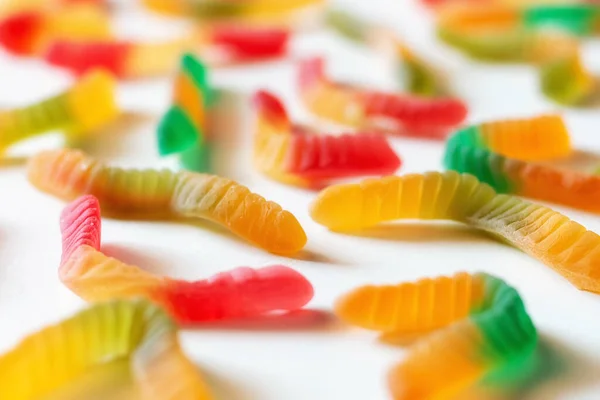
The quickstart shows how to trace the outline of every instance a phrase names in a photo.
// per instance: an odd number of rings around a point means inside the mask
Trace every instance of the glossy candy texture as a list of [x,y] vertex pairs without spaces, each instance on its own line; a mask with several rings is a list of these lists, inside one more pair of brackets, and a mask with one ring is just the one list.
[[178,171],[148,169],[140,170],[106,166],[80,151],[72,150],[59,150],[39,153],[30,160],[28,171],[28,180],[39,189],[67,201],[72,200],[84,194],[91,194],[97,197],[105,210],[110,213],[128,217],[188,219],[206,219],[222,225],[246,240],[268,251],[279,254],[294,254],[303,248],[307,240],[303,229],[295,217],[276,203],[268,201],[232,180],[212,175]]
[[[139,78],[159,76],[175,70],[182,53],[196,49],[204,51],[207,55],[207,59],[216,63],[233,63],[281,56],[285,53],[289,39],[289,31],[284,29],[225,26],[217,26],[190,33],[177,38],[161,42],[147,43],[118,40],[81,41],[65,39],[52,42],[43,56],[51,64],[68,69],[79,75],[93,68],[101,67],[110,71],[120,78]],[[209,56],[216,50],[220,53],[218,57]]]
[[[554,129],[547,125],[541,132],[543,139],[538,141],[539,134],[531,134],[529,141],[527,135],[513,137],[506,135],[501,148],[474,142],[473,127],[459,131],[448,140],[444,161],[446,168],[461,172],[473,174],[481,181],[491,185],[498,193],[508,193],[555,203],[596,213],[600,212],[600,177],[592,174],[556,167],[548,163],[543,164],[531,161],[549,160],[569,154],[569,143],[562,124],[556,123]],[[544,120],[543,116],[529,121]],[[507,152],[507,148],[513,148],[515,151]],[[512,122],[519,124],[518,120]],[[526,123],[527,119],[520,122]]]
[[[90,372],[96,373],[104,389],[111,390],[115,384],[114,379],[121,379],[125,375],[130,375],[133,387],[127,398],[135,400],[208,400],[212,399],[194,364],[187,359],[180,346],[176,327],[162,309],[145,301],[134,300],[130,301],[113,301],[94,305],[55,325],[49,326],[27,337],[6,354],[0,356],[0,398],[14,400],[33,400],[50,398],[81,381],[89,382]],[[127,362],[128,373],[122,370],[122,363]],[[112,376],[106,374],[106,368],[113,371]]]
[[444,138],[452,128],[458,125],[465,119],[467,112],[465,105],[459,100],[451,98],[430,99],[366,90],[351,86],[330,82],[326,77],[324,71],[324,59],[315,58],[302,61],[300,66],[299,79],[299,87],[302,99],[309,110],[318,116],[339,123],[356,127],[362,127],[384,123],[394,125],[393,130],[411,136],[425,138]]
[[365,175],[384,175],[392,173],[400,167],[400,160],[391,147],[386,138],[380,135],[365,133],[336,135],[319,134],[299,125],[292,124],[283,105],[279,99],[270,93],[259,90],[253,97],[253,103],[257,116],[254,146],[254,161],[259,170],[271,177],[280,181],[304,186],[315,186],[334,179]]
[[0,150],[4,150],[8,147],[18,142],[49,131],[58,130],[64,131],[68,138],[77,138],[101,127],[115,119],[119,112],[115,100],[115,84],[113,76],[101,71],[93,71],[83,77],[72,87],[63,93],[29,106],[0,113]]
[[168,14],[185,15],[202,19],[217,20],[263,20],[267,19],[280,22],[291,14],[294,14],[305,9],[323,5],[324,0],[288,0],[284,1],[276,0],[246,0],[242,1],[236,0],[144,0],[144,4],[148,7],[156,11]]
[[[480,182],[472,175],[449,171],[444,173],[433,172],[366,180],[358,184],[345,184],[328,187],[320,193],[311,208],[311,216],[316,222],[333,230],[342,231],[360,230],[383,222],[406,219],[451,220],[464,223],[481,230],[494,234],[553,268],[579,289],[600,293],[600,236],[552,209],[526,201],[514,196],[498,194],[488,185]],[[556,184],[546,186],[559,193]]]
[[147,297],[163,306],[180,323],[187,324],[226,319],[256,316],[273,311],[299,309],[309,302],[313,295],[313,287],[301,274],[287,267],[278,265],[257,269],[242,267],[218,274],[208,279],[189,282],[155,275],[105,255],[100,250],[100,207],[97,199],[90,195],[79,197],[64,209],[61,218],[61,230],[63,234],[63,254],[59,274],[62,282],[78,295],[89,301],[101,301],[114,298],[142,296]]
[[563,29],[579,36],[588,36],[593,34],[597,34],[600,29],[600,6],[596,4],[563,4],[561,5],[539,5],[526,8],[523,13],[524,24],[529,27],[537,28],[542,27],[547,27]]
[[180,162],[183,168],[198,172],[209,172],[211,163],[211,146],[208,132],[211,109],[214,102],[215,94],[209,83],[208,70],[200,61],[190,54],[186,54],[181,58],[180,67],[173,86],[173,95],[172,105],[162,118],[157,131],[158,151],[162,155],[178,154]]
[[405,359],[390,371],[389,380],[393,398],[397,400],[428,399],[451,399],[478,382],[505,382],[529,369],[537,346],[538,334],[517,291],[498,278],[484,273],[471,274],[459,273],[452,277],[443,277],[390,286],[363,286],[343,296],[336,304],[336,314],[343,320],[357,326],[382,332],[403,335],[426,336],[411,347]]
[[37,54],[44,51],[49,42],[60,39],[83,40],[96,40],[109,38],[111,35],[108,17],[96,7],[85,7],[70,7],[56,11],[42,11],[36,10],[24,11],[10,15],[0,21],[0,44],[6,49],[16,54],[25,55]]

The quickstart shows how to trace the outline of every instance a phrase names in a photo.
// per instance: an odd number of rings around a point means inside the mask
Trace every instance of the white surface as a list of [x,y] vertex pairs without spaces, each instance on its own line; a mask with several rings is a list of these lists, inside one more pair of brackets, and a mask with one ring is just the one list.
[[[390,283],[465,270],[491,272],[518,287],[545,342],[573,365],[572,369],[550,381],[544,381],[519,399],[600,399],[600,297],[577,291],[559,275],[528,256],[460,226],[402,225],[370,238],[333,234],[311,221],[306,208],[315,193],[280,185],[255,172],[249,163],[251,130],[246,122],[223,135],[219,173],[236,179],[295,213],[310,238],[305,252],[295,259],[275,257],[221,232],[178,224],[103,220],[105,251],[156,272],[193,280],[240,265],[260,266],[279,262],[297,268],[313,282],[316,292],[309,308],[329,311],[336,296],[358,285],[369,283]],[[385,377],[389,366],[403,358],[403,349],[378,343],[375,334],[345,327],[321,316],[312,324],[308,315],[287,319],[297,327],[292,329],[255,323],[253,329],[217,327],[186,331],[181,335],[186,350],[207,376],[217,399],[227,400],[388,399]],[[83,307],[85,303],[61,285],[56,275],[61,252],[58,217],[64,203],[36,191],[25,179],[23,166],[6,166],[0,173],[0,352],[12,347],[20,337]],[[410,44],[418,45],[430,59],[447,62],[455,89],[467,100],[471,109],[470,120],[533,114],[556,109],[537,90],[534,70],[524,66],[492,66],[473,63],[435,41],[431,17],[416,4],[399,1],[374,0],[352,4],[352,8],[397,29]],[[154,146],[154,127],[158,116],[168,103],[169,80],[122,84],[121,101],[127,108],[152,114],[150,120],[138,120],[100,137],[89,152],[107,160],[139,166],[164,165],[170,161],[158,160]],[[344,79],[392,88],[395,80],[378,57],[327,33],[308,33],[294,41],[294,55],[323,54],[329,57],[332,74]],[[18,60],[1,53],[0,58],[0,108],[21,105],[60,90],[70,83],[68,75],[34,60]],[[217,71],[212,75],[217,86],[248,93],[262,86],[282,95],[299,119],[309,117],[298,105],[293,85],[294,61],[286,61]],[[443,145],[393,138],[394,146],[405,161],[401,173],[439,169]],[[564,111],[577,146],[600,152],[600,116],[598,110]],[[118,18],[119,26],[125,34],[158,36],[165,21],[130,11]],[[600,231],[600,217],[556,207],[591,229]],[[588,64],[600,73],[600,43],[586,45]]]

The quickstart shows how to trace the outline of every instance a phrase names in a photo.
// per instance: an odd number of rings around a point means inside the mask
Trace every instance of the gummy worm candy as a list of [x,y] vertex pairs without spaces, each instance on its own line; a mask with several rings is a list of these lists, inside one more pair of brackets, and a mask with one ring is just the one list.
[[0,112],[0,149],[5,149],[15,143],[52,130],[64,130],[69,137],[77,137],[81,134],[95,130],[115,119],[119,112],[115,102],[115,84],[113,76],[101,71],[93,71],[80,79],[75,85],[65,92],[27,107],[8,111]]
[[[55,325],[47,327],[21,341],[15,348],[0,357],[0,398],[15,400],[33,400],[47,397],[77,381],[90,372],[105,365],[111,368],[118,368],[117,363],[122,359],[129,359],[129,367],[134,387],[133,398],[153,400],[208,400],[212,398],[194,365],[186,357],[181,349],[177,335],[177,328],[162,309],[146,301],[138,300],[124,301],[120,300],[97,304]],[[112,387],[113,383],[105,378],[105,387]]]
[[[548,118],[552,118],[556,121],[554,130],[547,124],[538,124],[540,128],[546,125],[540,138],[536,128],[532,129],[531,141],[526,139],[520,145],[516,136],[504,135],[502,148],[491,146],[478,139],[476,128],[470,127],[459,131],[448,140],[444,162],[446,168],[472,174],[482,181],[493,187],[497,192],[515,194],[520,196],[552,202],[596,213],[600,212],[600,176],[558,168],[551,165],[534,163],[526,160],[538,161],[567,155],[569,151],[568,136],[558,117],[544,117],[531,119],[530,122],[541,121]],[[530,156],[527,158],[527,142],[532,145]],[[523,149],[523,151],[506,152],[507,148]],[[538,149],[538,154],[533,149],[534,144]],[[527,125],[527,119],[520,122]],[[512,122],[500,122],[499,125]],[[520,124],[518,120],[512,123]]]
[[253,103],[257,113],[257,121],[254,145],[254,160],[259,170],[272,177],[283,182],[307,186],[332,179],[364,175],[384,175],[392,173],[400,167],[400,160],[385,137],[377,134],[344,134],[339,136],[315,134],[305,127],[291,124],[286,111],[280,100],[269,92],[259,91],[253,96]]
[[363,127],[384,122],[393,124],[396,131],[401,131],[408,135],[417,137],[444,138],[452,128],[458,125],[465,119],[467,112],[465,105],[459,100],[451,98],[428,99],[360,89],[356,87],[330,82],[324,75],[324,60],[320,58],[313,58],[301,62],[299,77],[299,87],[303,101],[309,110],[318,116],[336,122],[356,127]]
[[211,59],[210,54],[219,53],[219,57],[212,57],[216,63],[236,62],[280,56],[285,53],[289,39],[289,31],[285,29],[225,26],[219,26],[202,29],[175,39],[154,43],[139,43],[123,40],[75,41],[67,39],[54,41],[49,45],[44,57],[51,64],[69,69],[78,74],[84,73],[92,68],[101,67],[110,71],[120,78],[136,78],[161,75],[174,70],[182,53],[198,47],[207,53],[207,58]]
[[597,33],[600,26],[600,6],[593,4],[561,4],[559,5],[539,5],[526,8],[523,12],[523,18],[525,26],[536,28],[548,26],[564,29],[578,36],[585,36]]
[[[526,201],[514,196],[498,194],[488,185],[480,182],[472,175],[448,171],[370,179],[358,184],[346,184],[330,186],[320,193],[311,208],[311,216],[316,222],[333,230],[346,231],[370,227],[382,222],[405,219],[430,219],[452,220],[465,223],[475,228],[492,233],[553,268],[579,289],[600,293],[600,236],[552,209]],[[557,184],[549,187],[556,191]]]
[[452,277],[442,277],[391,286],[365,286],[358,288],[343,296],[336,304],[336,314],[343,320],[363,328],[403,335],[409,334],[421,336],[434,331],[439,331],[425,337],[410,348],[406,359],[390,371],[389,382],[394,399],[451,399],[470,386],[480,381],[492,383],[506,381],[528,369],[537,347],[538,334],[517,291],[500,279],[484,273],[471,274],[459,273]]
[[373,46],[379,46],[379,42],[383,39],[390,42],[394,56],[394,60],[399,66],[399,75],[403,76],[406,83],[406,89],[411,93],[423,96],[433,96],[441,94],[447,91],[444,83],[440,76],[441,74],[430,65],[419,57],[405,44],[400,41],[391,33],[373,26],[371,26],[354,15],[345,11],[337,10],[329,10],[326,17],[327,24],[333,28],[336,32],[350,40],[363,44],[370,44]]
[[94,7],[79,7],[70,7],[57,11],[42,11],[38,10],[24,11],[10,15],[0,21],[0,44],[13,53],[23,55],[37,54],[45,50],[46,46],[51,42],[58,39],[84,40],[82,39],[95,40],[111,38],[109,19],[105,13]]
[[[501,17],[490,16],[498,19],[492,27],[481,27],[478,22],[471,21],[467,28],[450,23],[439,25],[438,34],[441,39],[465,52],[474,58],[497,60],[513,60],[530,62],[538,66],[541,89],[546,96],[557,102],[570,105],[584,102],[591,97],[597,89],[596,80],[590,71],[586,70],[582,62],[578,40],[570,34],[560,31],[533,29],[518,26],[513,26]],[[485,22],[486,13],[481,16],[474,14],[473,19],[481,18]]]
[[214,102],[215,94],[209,83],[207,67],[190,54],[186,54],[181,57],[180,67],[173,86],[173,104],[162,118],[157,131],[158,151],[162,155],[178,154],[180,163],[183,168],[198,172],[207,172],[210,168],[211,161],[210,156],[210,145],[208,141],[208,126],[210,114],[210,109]]
[[321,6],[325,0],[288,0],[284,1],[276,0],[246,0],[242,1],[234,0],[144,0],[143,3],[149,8],[162,13],[184,15],[200,18],[217,20],[230,19],[269,19],[280,20],[290,14],[312,7]]
[[105,6],[105,0],[4,0],[0,5],[0,17],[24,11],[44,9],[54,9],[72,6],[90,5],[94,5],[98,7]]
[[295,217],[276,203],[268,201],[236,182],[218,176],[181,171],[147,169],[139,170],[106,166],[77,150],[44,151],[31,158],[28,169],[28,180],[39,189],[67,201],[72,200],[84,194],[95,195],[108,213],[139,217],[206,219],[222,225],[244,239],[270,252],[280,254],[293,254],[302,249],[307,239],[303,229]]
[[190,282],[155,275],[105,255],[100,250],[101,223],[99,201],[90,194],[79,198],[66,207],[61,216],[61,230],[63,234],[63,255],[59,273],[61,281],[76,294],[89,301],[101,301],[113,298],[144,296],[160,304],[180,323],[186,324],[223,319],[254,316],[277,310],[293,310],[301,308],[310,301],[313,295],[312,285],[298,272],[283,266],[273,266],[257,269],[242,267],[218,274],[208,279]]

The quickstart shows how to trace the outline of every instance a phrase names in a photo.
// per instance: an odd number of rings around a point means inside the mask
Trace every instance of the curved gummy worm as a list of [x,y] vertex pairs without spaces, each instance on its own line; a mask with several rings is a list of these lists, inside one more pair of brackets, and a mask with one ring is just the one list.
[[115,99],[115,82],[113,76],[101,71],[92,71],[80,79],[75,85],[65,92],[40,102],[23,108],[0,112],[0,151],[20,141],[54,130],[63,130],[68,137],[76,137],[99,128],[115,119],[119,112]]
[[[553,158],[567,155],[569,151],[568,136],[558,117],[539,117],[528,120],[500,122],[499,124],[537,124],[539,127],[532,125],[531,136],[527,135],[518,136],[504,135],[501,146],[490,146],[479,140],[480,136],[474,132],[476,128],[471,127],[459,131],[448,140],[444,161],[446,168],[476,176],[479,180],[490,185],[498,192],[518,195],[564,205],[596,213],[600,212],[600,177],[578,171],[559,168],[548,164],[540,164],[526,160],[549,160]],[[548,118],[552,118],[554,127],[548,126]],[[506,153],[509,157],[501,155]],[[544,128],[537,132],[538,128]]]
[[393,286],[363,286],[343,296],[336,304],[336,314],[342,319],[354,325],[383,332],[423,336],[433,331],[438,331],[425,337],[410,348],[406,359],[390,371],[389,380],[394,399],[450,399],[478,381],[504,381],[517,371],[526,370],[537,346],[538,334],[517,291],[500,279],[484,273],[471,274],[460,273],[455,276],[421,280],[413,283],[403,283]]
[[344,134],[339,136],[315,134],[302,126],[292,124],[283,105],[279,99],[270,93],[260,90],[253,96],[253,102],[257,115],[257,121],[254,144],[254,161],[259,170],[276,179],[284,182],[310,186],[319,182],[345,177],[367,175],[384,175],[394,173],[400,166],[400,160],[385,137],[377,134]]
[[94,7],[68,7],[59,11],[25,10],[8,16],[0,21],[0,44],[9,51],[18,54],[32,54],[42,52],[50,41],[61,39],[105,39],[111,37],[109,20],[105,13]]
[[539,5],[526,8],[523,13],[524,24],[529,27],[537,28],[549,26],[567,30],[572,33],[581,36],[586,36],[598,32],[600,24],[600,6],[595,4],[564,4],[560,5]]
[[240,62],[245,60],[280,56],[285,53],[290,34],[286,29],[266,28],[247,28],[231,26],[219,26],[203,29],[181,37],[161,42],[147,43],[118,40],[104,40],[88,41],[64,39],[51,42],[43,57],[51,64],[66,68],[78,74],[100,67],[108,70],[122,78],[137,78],[163,75],[174,70],[182,53],[198,48],[205,51],[216,50],[224,54],[225,60]]
[[198,172],[206,172],[210,170],[210,141],[208,135],[208,125],[212,106],[214,102],[215,94],[209,82],[208,75],[208,69],[200,61],[190,54],[184,54],[181,59],[180,66],[173,85],[172,104],[161,120],[157,132],[158,151],[162,155],[178,154],[181,165],[186,169]]
[[302,249],[307,239],[303,229],[295,217],[276,203],[267,200],[234,181],[218,176],[181,171],[147,169],[141,170],[106,166],[77,150],[43,151],[30,160],[28,168],[28,180],[39,189],[67,201],[72,200],[84,194],[91,194],[97,197],[105,210],[113,214],[144,217],[206,219],[220,224],[246,240],[273,253],[292,254]]
[[99,301],[115,298],[142,296],[147,297],[160,304],[180,323],[195,323],[222,319],[254,316],[277,310],[293,310],[301,308],[311,300],[313,293],[312,285],[298,272],[283,266],[273,266],[257,269],[242,267],[218,274],[208,279],[192,282],[172,279],[148,273],[137,267],[107,256],[100,251],[100,207],[95,197],[89,195],[78,198],[64,209],[61,218],[61,228],[63,236],[63,252],[59,275],[63,283],[78,295],[89,301]]
[[362,127],[383,122],[394,124],[395,130],[403,131],[407,135],[419,137],[445,137],[451,128],[457,126],[465,119],[467,112],[465,105],[459,100],[451,98],[430,99],[366,90],[331,82],[326,78],[324,70],[324,60],[320,58],[313,58],[301,62],[299,76],[299,87],[303,101],[310,111],[320,117],[351,126]]
[[[208,400],[212,398],[197,371],[197,367],[190,362],[183,353],[178,340],[176,327],[162,309],[146,301],[133,300],[129,301],[113,301],[94,305],[55,325],[47,327],[21,341],[15,348],[0,357],[0,398],[15,400],[32,400],[44,398],[68,387],[96,369],[106,365],[110,368],[120,368],[112,363],[127,359],[134,387],[134,398],[154,400]],[[104,377],[105,388],[113,387],[113,382]]]
[[143,0],[144,4],[149,8],[163,13],[185,15],[200,18],[219,20],[226,19],[263,19],[265,18],[279,20],[287,15],[312,7],[324,5],[324,0],[288,0],[284,1],[274,0],[246,0],[242,1],[234,0]]
[[[362,229],[387,221],[406,219],[429,219],[452,220],[465,223],[475,228],[495,234],[554,269],[579,289],[600,293],[600,237],[567,217],[547,207],[531,203],[514,196],[498,194],[488,185],[480,182],[472,175],[449,171],[444,173],[433,172],[366,180],[359,184],[347,184],[328,187],[320,193],[311,208],[311,217],[318,223],[334,230],[343,231]],[[556,191],[557,185],[549,186]]]

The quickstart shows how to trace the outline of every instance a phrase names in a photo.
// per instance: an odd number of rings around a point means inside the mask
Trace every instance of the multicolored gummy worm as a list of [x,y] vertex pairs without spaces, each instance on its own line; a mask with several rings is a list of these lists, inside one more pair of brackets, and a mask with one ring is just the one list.
[[177,154],[182,168],[198,172],[209,172],[211,163],[211,146],[208,133],[210,124],[211,108],[215,101],[215,92],[209,83],[208,70],[203,63],[189,53],[181,57],[180,66],[173,85],[172,104],[161,120],[157,132],[157,139],[159,154],[164,155]]
[[280,23],[285,20],[303,10],[321,6],[325,3],[324,0],[287,0],[283,2],[278,0],[249,0],[245,1],[231,0],[144,0],[143,3],[150,9],[167,14],[181,15],[210,20],[272,20]]
[[336,32],[351,41],[372,47],[391,47],[395,66],[399,77],[404,83],[405,89],[410,93],[422,96],[439,96],[448,92],[447,85],[443,78],[443,73],[421,58],[392,32],[375,25],[370,24],[350,12],[339,9],[329,9],[326,15],[326,24]]
[[121,215],[127,218],[142,217],[146,218],[205,219],[218,223],[244,239],[270,252],[285,255],[296,253],[304,247],[307,239],[304,231],[296,218],[276,203],[268,201],[236,182],[219,176],[181,171],[146,169],[140,170],[106,166],[78,150],[57,150],[42,152],[31,158],[28,167],[28,179],[38,189],[69,202],[84,194],[91,194],[97,197],[105,210],[113,215]]
[[38,9],[25,10],[11,14],[0,20],[0,44],[7,50],[15,54],[24,55],[40,54],[44,52],[47,46],[54,41],[63,39],[76,40],[105,40],[112,37],[109,18],[105,12],[94,6],[80,5],[48,10]]
[[598,90],[596,79],[591,72],[586,69],[581,58],[579,38],[569,28],[580,24],[568,19],[577,13],[564,12],[566,21],[562,20],[554,10],[533,8],[526,18],[520,18],[518,9],[504,5],[485,5],[452,7],[446,12],[441,14],[438,24],[438,35],[441,39],[465,52],[473,58],[491,60],[504,60],[528,62],[538,66],[540,86],[545,95],[554,101],[570,105],[584,103]]
[[334,179],[365,175],[385,175],[393,173],[400,167],[401,162],[385,137],[379,134],[359,133],[338,135],[320,134],[304,126],[292,124],[281,101],[271,93],[259,90],[253,97],[253,105],[257,115],[254,145],[254,162],[258,169],[274,179],[287,183],[303,186],[315,186]]
[[404,94],[396,94],[367,90],[352,86],[331,82],[325,75],[323,58],[314,58],[302,61],[300,65],[298,84],[302,99],[307,108],[317,116],[338,123],[354,127],[363,128],[371,126],[390,127],[395,132],[421,138],[445,138],[450,131],[457,126],[466,118],[467,110],[464,104],[460,100],[452,98],[437,98],[433,99],[417,97]]
[[323,190],[311,206],[311,217],[318,223],[336,231],[358,230],[376,225],[382,222],[405,219],[444,220],[453,220],[496,235],[554,269],[579,289],[600,294],[600,236],[552,209],[526,201],[514,196],[498,194],[489,185],[480,182],[472,175],[449,171],[386,177],[379,179],[369,179],[357,184],[343,184],[331,186]]
[[67,138],[75,139],[87,134],[113,121],[119,113],[115,97],[115,80],[110,74],[100,71],[92,71],[81,78],[75,85],[65,92],[32,105],[23,108],[6,111],[0,111],[0,152],[16,143],[44,133],[56,130],[63,130]]
[[389,384],[395,400],[432,399],[451,399],[475,383],[484,382],[491,384],[505,383],[530,370],[537,346],[538,334],[518,292],[502,280],[484,273],[471,274],[459,273],[454,276],[420,280],[416,282],[382,286],[362,286],[341,297],[335,307],[335,313],[343,320],[353,325],[393,335],[410,335],[418,338],[426,336],[410,348],[407,357],[389,372]]
[[[113,369],[121,368],[118,364],[120,360],[127,360],[133,385],[132,398],[155,400],[208,400],[213,399],[195,367],[182,352],[177,335],[177,328],[162,309],[146,301],[136,299],[127,301],[121,300],[96,304],[55,325],[47,327],[21,341],[15,348],[0,357],[0,398],[15,400],[35,400],[59,393],[89,374],[104,366]],[[115,384],[104,374],[98,378],[104,387],[110,388]]]
[[69,39],[55,40],[48,47],[43,57],[51,64],[68,69],[79,75],[93,68],[104,68],[121,78],[140,78],[164,75],[175,70],[181,54],[187,51],[199,51],[209,63],[226,64],[281,56],[285,53],[290,35],[289,29],[275,28],[224,26],[219,25],[214,27],[202,27],[176,38],[160,42],[135,42],[127,40],[110,39],[85,41]]
[[94,196],[86,195],[77,199],[65,208],[61,217],[61,229],[63,236],[63,252],[59,275],[62,282],[79,296],[89,301],[102,301],[110,299],[142,296],[148,298],[164,307],[179,324],[190,324],[225,319],[257,316],[273,311],[300,309],[312,299],[313,289],[309,281],[291,268],[279,265],[255,269],[243,267],[220,273],[208,279],[190,282],[155,275],[105,255],[100,251],[101,233],[100,204]]
[[486,123],[461,129],[448,140],[444,161],[446,168],[474,175],[481,181],[487,183],[500,193],[507,193],[551,202],[596,213],[600,212],[600,177],[593,174],[560,168],[549,164],[538,163],[539,161],[550,160],[568,156],[572,152],[568,132],[560,116],[541,116],[528,119],[500,121]]

